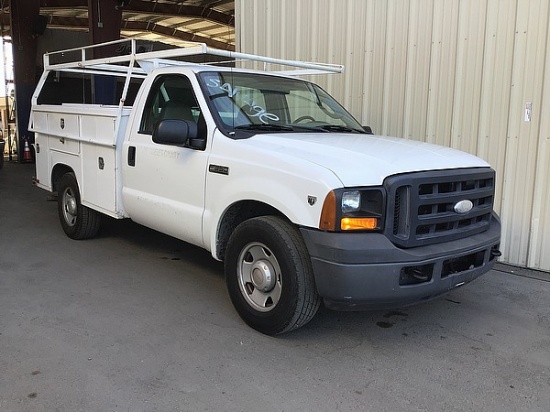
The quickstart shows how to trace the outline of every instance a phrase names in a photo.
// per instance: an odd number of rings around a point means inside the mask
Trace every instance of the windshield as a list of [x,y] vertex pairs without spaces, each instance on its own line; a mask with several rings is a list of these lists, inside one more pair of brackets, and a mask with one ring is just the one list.
[[231,134],[242,132],[280,131],[285,132],[299,131],[364,133],[362,126],[338,103],[320,87],[304,80],[250,73],[230,72],[202,72],[200,78],[221,129]]

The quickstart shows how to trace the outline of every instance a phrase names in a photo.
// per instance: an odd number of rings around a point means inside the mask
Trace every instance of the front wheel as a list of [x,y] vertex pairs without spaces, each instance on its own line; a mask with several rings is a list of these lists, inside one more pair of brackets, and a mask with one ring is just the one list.
[[311,320],[319,309],[320,301],[316,288],[309,254],[300,234],[294,226],[281,218],[273,216],[265,216],[248,220],[240,224],[230,237],[225,257],[225,275],[230,298],[239,315],[248,325],[264,334],[273,335],[299,328]]
[[58,213],[62,227],[67,236],[77,240],[91,238],[95,236],[98,232],[100,227],[101,217],[100,213],[81,204],[78,185],[74,173],[66,173],[60,179],[58,183]]

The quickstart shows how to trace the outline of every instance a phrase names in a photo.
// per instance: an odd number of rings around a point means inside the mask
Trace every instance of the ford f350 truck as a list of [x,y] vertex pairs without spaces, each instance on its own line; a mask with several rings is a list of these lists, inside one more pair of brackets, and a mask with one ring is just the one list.
[[[373,135],[318,85],[299,77],[306,74],[342,72],[342,66],[283,60],[212,49],[204,45],[168,50],[141,50],[134,39],[45,54],[43,74],[33,96],[29,129],[35,133],[36,185],[57,194],[59,215],[63,231],[72,239],[90,238],[98,233],[102,215],[133,221],[211,251],[212,257],[223,262],[229,296],[239,315],[248,325],[265,334],[277,334],[296,329],[311,320],[321,304],[339,310],[398,307],[432,299],[469,282],[491,269],[499,252],[500,222],[493,210],[496,174],[485,161],[464,152],[415,141]],[[98,58],[96,52],[100,47],[117,48],[110,56]],[[242,60],[265,66],[259,70],[239,67]]]

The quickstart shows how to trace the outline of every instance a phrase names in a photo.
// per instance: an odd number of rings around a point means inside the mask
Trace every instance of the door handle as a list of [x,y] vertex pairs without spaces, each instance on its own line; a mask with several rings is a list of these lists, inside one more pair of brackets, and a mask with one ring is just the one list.
[[135,166],[136,156],[136,147],[132,146],[131,145],[128,149],[128,159],[127,159],[129,167],[130,166]]

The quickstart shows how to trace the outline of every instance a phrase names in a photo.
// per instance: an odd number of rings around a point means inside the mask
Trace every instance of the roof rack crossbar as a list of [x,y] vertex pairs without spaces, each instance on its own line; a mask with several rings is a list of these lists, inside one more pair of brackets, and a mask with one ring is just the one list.
[[[178,61],[171,61],[166,59],[203,55],[212,55],[242,61],[246,61],[287,66],[303,69],[310,70],[314,73],[340,73],[344,72],[344,66],[335,64],[326,64],[274,58],[212,48],[202,43],[192,43],[193,47],[186,47],[154,51],[137,52],[137,39],[125,39],[105,43],[53,52],[44,55],[44,70],[58,70],[66,68],[80,68],[96,66],[114,65],[133,61],[139,65],[142,61],[147,62],[143,66],[150,68],[152,62],[161,65],[178,65],[183,63]],[[118,44],[125,51],[129,51],[129,54],[97,58],[88,58],[86,54],[107,46],[114,46]],[[49,63],[56,58],[65,58],[68,54],[76,52],[80,55],[79,59],[70,60],[63,63]],[[279,70],[278,73],[292,73],[297,70]],[[301,71],[302,75],[311,73]],[[220,62],[211,62],[208,64],[215,64]],[[197,65],[206,63],[193,63]]]

